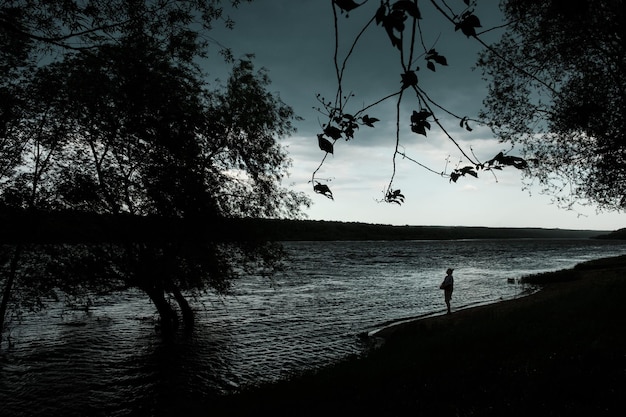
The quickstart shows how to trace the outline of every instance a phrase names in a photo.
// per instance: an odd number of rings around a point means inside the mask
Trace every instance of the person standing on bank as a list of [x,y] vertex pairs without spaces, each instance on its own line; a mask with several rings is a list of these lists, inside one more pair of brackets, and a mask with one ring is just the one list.
[[451,308],[450,303],[452,295],[453,290],[454,280],[452,273],[453,273],[454,269],[448,268],[446,272],[446,276],[439,288],[444,290],[444,297],[447,308],[447,314],[451,314]]

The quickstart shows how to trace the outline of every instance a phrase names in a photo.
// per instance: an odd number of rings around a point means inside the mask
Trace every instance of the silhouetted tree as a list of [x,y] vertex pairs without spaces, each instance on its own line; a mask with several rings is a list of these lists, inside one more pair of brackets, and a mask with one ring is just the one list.
[[544,186],[544,192],[554,196],[560,205],[569,207],[578,202],[596,203],[600,208],[623,210],[626,206],[626,45],[626,18],[624,1],[619,0],[609,1],[507,0],[502,2],[502,8],[509,23],[502,39],[483,54],[479,64],[490,84],[483,117],[502,141],[520,146],[531,164],[526,178]]
[[[43,62],[10,65],[2,82],[18,104],[9,108],[0,142],[10,151],[2,154],[3,174],[0,184],[0,200],[5,208],[53,211],[77,210],[104,215],[129,215],[162,219],[163,226],[177,222],[184,230],[157,240],[136,236],[107,245],[55,246],[47,256],[37,252],[24,255],[45,264],[38,275],[32,271],[20,274],[22,285],[33,289],[28,294],[47,294],[59,290],[74,296],[83,296],[93,290],[101,291],[133,286],[145,292],[157,306],[165,333],[173,331],[179,318],[168,297],[175,299],[186,323],[191,324],[194,315],[183,293],[212,289],[224,294],[238,271],[268,272],[280,266],[280,250],[273,244],[211,234],[211,225],[226,219],[249,217],[296,217],[307,199],[280,186],[291,161],[275,139],[292,132],[293,110],[268,91],[269,79],[265,71],[256,71],[249,57],[236,63],[225,87],[210,89],[196,61],[205,55],[204,31],[193,27],[198,18],[206,30],[212,21],[222,15],[217,1],[163,2],[125,2],[91,2],[87,5],[30,3],[21,10],[0,8],[0,35],[9,40],[17,36],[37,51],[28,58],[48,56]],[[34,49],[14,48],[2,52],[18,58]],[[11,290],[15,278],[5,280],[5,289]]]

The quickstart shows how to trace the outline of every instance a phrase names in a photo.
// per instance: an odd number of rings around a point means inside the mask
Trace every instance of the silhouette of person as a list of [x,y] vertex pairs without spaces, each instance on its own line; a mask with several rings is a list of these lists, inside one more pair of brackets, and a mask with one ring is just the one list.
[[439,288],[444,290],[444,298],[447,308],[447,314],[451,314],[451,308],[450,303],[452,295],[453,289],[454,279],[452,274],[455,269],[448,268],[446,272],[446,276]]

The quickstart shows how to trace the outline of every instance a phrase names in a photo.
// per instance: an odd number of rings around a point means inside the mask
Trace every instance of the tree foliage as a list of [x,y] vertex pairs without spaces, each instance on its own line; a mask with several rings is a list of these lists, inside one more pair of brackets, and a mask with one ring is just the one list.
[[[252,268],[259,274],[280,268],[280,249],[273,245],[211,234],[210,227],[192,227],[243,217],[297,217],[308,199],[281,186],[291,162],[276,139],[293,132],[293,110],[267,89],[270,82],[266,70],[256,70],[250,57],[235,61],[226,85],[210,88],[199,62],[207,63],[208,30],[216,19],[225,19],[219,1],[157,2],[148,1],[36,2],[4,2],[0,8],[0,42],[2,56],[13,57],[2,69],[1,92],[13,101],[3,102],[0,137],[0,203],[4,209],[53,212],[79,211],[104,215],[124,215],[182,220],[186,228],[180,238],[149,241],[139,236],[102,246],[94,245],[45,247],[28,245],[18,247],[13,256],[40,264],[42,273],[24,269],[12,272],[5,282],[5,289],[16,283],[16,294],[51,294],[55,289],[78,297],[88,289],[100,292],[130,286],[144,291],[156,305],[167,331],[173,330],[178,318],[169,298],[175,300],[187,323],[192,321],[192,311],[183,293],[211,289],[224,294],[238,273]],[[197,236],[198,230],[208,231],[208,236]]]
[[553,196],[560,205],[570,207],[575,203],[595,202],[601,209],[622,210],[626,207],[626,124],[624,116],[626,112],[626,21],[624,1],[619,0],[605,1],[507,0],[502,2],[502,9],[509,23],[502,39],[483,54],[479,63],[490,83],[483,116],[500,140],[521,146],[530,165],[527,177],[528,183],[537,182],[543,186],[543,191]]
[[[420,20],[441,16],[452,30],[485,45],[478,30],[482,27],[480,19],[476,14],[476,1],[466,0],[452,6],[445,1],[420,2],[413,0],[381,1],[375,8],[367,2],[360,2],[332,0],[335,29],[335,43],[334,64],[336,71],[337,90],[334,99],[327,99],[318,95],[321,106],[317,109],[328,118],[317,137],[319,147],[325,154],[318,168],[313,172],[311,181],[314,191],[329,198],[334,198],[327,181],[317,175],[330,154],[334,154],[338,140],[353,140],[357,131],[362,127],[373,128],[380,118],[374,115],[378,105],[389,100],[396,100],[396,138],[392,156],[392,175],[384,194],[383,200],[390,203],[402,204],[405,197],[394,185],[397,158],[402,157],[439,176],[447,177],[452,183],[465,176],[478,177],[478,172],[499,170],[508,166],[524,170],[526,166],[523,159],[507,155],[497,156],[487,161],[480,161],[471,150],[466,149],[452,133],[454,119],[467,131],[472,131],[471,125],[479,122],[476,118],[452,113],[432,98],[428,91],[428,87],[420,82],[421,65],[431,72],[448,65],[446,54],[431,45],[430,33],[424,33]],[[347,67],[367,31],[376,31],[378,35],[388,38],[390,47],[395,50],[398,58],[395,72],[389,77],[397,77],[400,81],[395,91],[359,108],[354,108],[350,101],[358,92],[346,94],[344,90],[344,82],[348,78]],[[459,152],[459,163],[451,170],[437,170],[422,163],[415,157],[407,155],[402,144],[408,132],[426,137],[434,128],[443,134]],[[344,41],[340,36],[340,26],[348,19],[364,22],[345,54],[340,54],[339,47]],[[401,120],[401,115],[406,106],[411,106],[408,120]]]

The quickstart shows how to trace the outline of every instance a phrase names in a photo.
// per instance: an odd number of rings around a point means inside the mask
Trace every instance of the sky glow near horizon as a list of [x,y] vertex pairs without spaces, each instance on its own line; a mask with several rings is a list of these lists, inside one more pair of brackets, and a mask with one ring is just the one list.
[[[461,177],[456,184],[400,156],[396,156],[396,173],[392,188],[400,189],[407,199],[402,206],[381,202],[392,175],[396,132],[396,98],[367,111],[368,115],[380,119],[373,128],[361,127],[350,142],[341,140],[336,143],[334,155],[329,155],[316,177],[327,180],[334,196],[334,201],[313,192],[311,177],[324,156],[317,143],[317,135],[326,121],[325,116],[313,109],[320,106],[316,94],[333,100],[337,86],[333,58],[335,37],[331,0],[256,0],[229,13],[236,23],[234,31],[215,29],[211,35],[221,44],[232,48],[236,59],[252,52],[256,68],[265,67],[272,82],[271,89],[304,120],[296,122],[297,133],[281,140],[293,162],[286,185],[309,196],[314,204],[304,212],[312,220],[363,222],[376,224],[554,228],[569,229],[615,230],[626,226],[626,217],[619,213],[598,213],[594,206],[580,206],[573,210],[560,209],[537,187],[524,188],[520,171],[510,167],[496,173],[480,172],[479,178]],[[479,70],[473,70],[481,46],[453,28],[424,4],[420,23],[427,39],[427,48],[433,47],[448,60],[448,67],[437,66],[436,73],[426,69],[424,60],[418,61],[419,85],[437,102],[455,114],[472,117],[477,115],[487,90]],[[365,34],[348,62],[343,91],[354,93],[346,112],[351,113],[399,89],[400,83],[399,55],[380,26],[372,25]],[[408,156],[437,172],[450,172],[460,161],[462,167],[466,162],[455,147],[434,124],[426,137],[409,132],[410,111],[417,108],[413,95],[404,97],[400,115],[402,148]],[[472,133],[460,128],[458,120],[448,119],[442,114],[436,114],[465,152],[485,162],[501,151],[510,151],[510,145],[498,143],[488,128],[472,124]],[[354,35],[373,14],[380,2],[370,1],[346,15],[338,15],[340,34],[340,52],[352,45]],[[502,23],[496,1],[482,0],[475,12],[485,29]],[[224,78],[224,73],[207,66],[208,75]],[[500,33],[490,32],[491,40],[496,40]],[[510,155],[520,155],[519,151],[513,150]],[[219,59],[214,53],[211,63]]]

